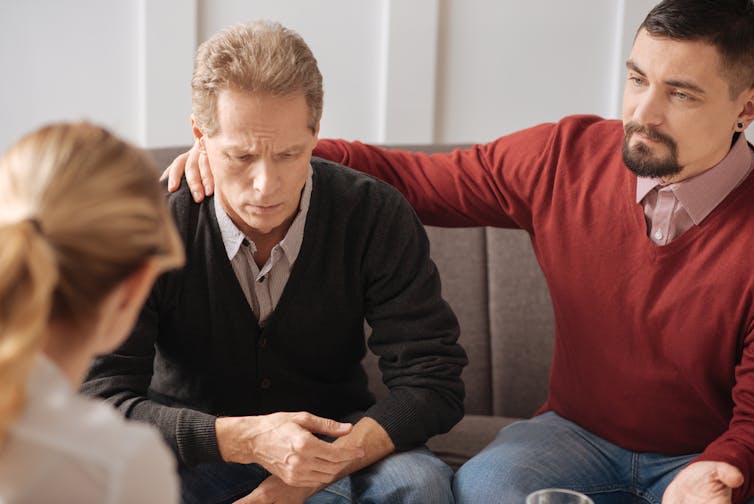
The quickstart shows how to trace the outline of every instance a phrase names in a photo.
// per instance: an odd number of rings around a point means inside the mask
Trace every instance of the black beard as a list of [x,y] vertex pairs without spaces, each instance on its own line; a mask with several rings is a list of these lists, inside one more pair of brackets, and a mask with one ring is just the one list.
[[[673,138],[643,127],[634,122],[628,122],[625,127],[624,140],[622,148],[623,161],[628,168],[639,177],[666,178],[680,173],[683,168],[678,162],[677,153],[677,146]],[[633,148],[629,146],[629,140],[634,133],[641,133],[668,146],[670,151],[668,157],[661,159],[655,159],[650,149],[642,143],[636,144]]]

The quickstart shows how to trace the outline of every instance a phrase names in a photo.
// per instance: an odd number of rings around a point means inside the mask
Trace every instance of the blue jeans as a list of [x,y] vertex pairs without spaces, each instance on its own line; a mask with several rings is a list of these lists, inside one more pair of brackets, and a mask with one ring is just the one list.
[[[383,503],[395,503],[438,504],[453,503],[452,483],[453,471],[424,447],[416,449],[391,455],[380,461],[347,477],[340,479],[308,499],[306,504]],[[252,492],[270,473],[258,465],[224,464],[204,464],[180,470],[183,504],[230,503]]]
[[652,453],[631,452],[612,444],[552,412],[548,412],[529,420],[512,424],[501,430],[494,441],[460,468],[454,480],[454,491],[457,503],[499,503],[504,504],[523,503],[530,492],[543,488],[552,487],[566,488],[587,494],[598,504],[660,504],[665,489],[679,471],[697,455],[671,456]]

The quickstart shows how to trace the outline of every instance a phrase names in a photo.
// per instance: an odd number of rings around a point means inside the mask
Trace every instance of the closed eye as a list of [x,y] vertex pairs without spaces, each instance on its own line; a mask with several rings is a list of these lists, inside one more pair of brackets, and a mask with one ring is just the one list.
[[279,160],[290,160],[295,159],[299,156],[300,152],[285,152],[277,154],[274,156]]

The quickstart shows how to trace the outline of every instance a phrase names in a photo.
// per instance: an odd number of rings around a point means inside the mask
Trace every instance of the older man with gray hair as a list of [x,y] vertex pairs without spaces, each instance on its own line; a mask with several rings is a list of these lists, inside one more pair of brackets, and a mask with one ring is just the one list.
[[[184,502],[389,502],[452,503],[452,471],[422,445],[428,437],[449,430],[463,415],[463,385],[459,377],[467,357],[457,342],[459,329],[454,315],[441,296],[439,276],[431,260],[424,229],[403,196],[388,185],[335,164],[310,157],[318,137],[322,105],[322,80],[315,58],[300,36],[276,23],[258,22],[234,26],[208,39],[197,51],[193,81],[193,130],[201,155],[210,163],[216,186],[215,196],[195,204],[186,185],[169,197],[170,205],[186,246],[187,265],[159,279],[129,340],[115,352],[99,359],[91,370],[84,390],[111,400],[127,417],[152,423],[160,429],[180,460]],[[374,402],[361,361],[365,354],[364,319],[374,328],[368,346],[378,357],[389,396]]]

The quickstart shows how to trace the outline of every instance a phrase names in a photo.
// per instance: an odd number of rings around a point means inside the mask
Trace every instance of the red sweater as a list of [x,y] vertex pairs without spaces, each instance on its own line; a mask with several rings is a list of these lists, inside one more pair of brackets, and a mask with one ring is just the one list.
[[729,462],[741,470],[747,481],[734,494],[734,502],[754,494],[751,483],[754,472],[754,303],[754,175],[749,176],[704,220],[664,247],[655,246],[647,236],[643,208],[635,202],[636,178],[625,166],[621,158],[622,123],[589,116],[578,116],[528,129],[464,151],[431,155],[385,150],[358,143],[322,140],[314,153],[382,178],[403,192],[426,224],[449,226],[490,226],[523,228],[529,232],[535,252],[548,284],[554,308],[556,336],[548,399],[542,411],[549,409],[627,450],[675,455],[701,453],[699,459]]

